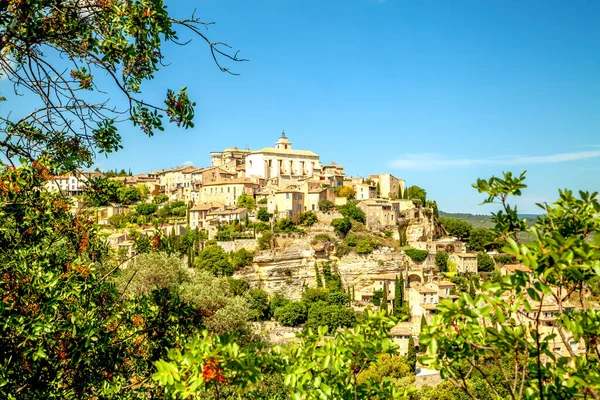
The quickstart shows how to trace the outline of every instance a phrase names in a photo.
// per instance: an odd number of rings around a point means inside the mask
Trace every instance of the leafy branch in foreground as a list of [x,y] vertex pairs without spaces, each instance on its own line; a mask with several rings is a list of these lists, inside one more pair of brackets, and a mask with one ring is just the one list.
[[[535,239],[531,243],[519,244],[515,238],[516,233],[525,228],[516,216],[516,208],[508,204],[509,195],[520,195],[523,188],[524,174],[515,179],[508,172],[503,179],[493,177],[489,181],[479,180],[476,186],[479,191],[490,195],[485,202],[500,201],[505,211],[495,214],[497,234],[505,238],[507,245],[503,250],[513,256],[522,266],[513,274],[502,277],[500,282],[473,282],[478,292],[474,295],[462,293],[457,301],[443,300],[438,307],[438,313],[422,333],[420,340],[422,346],[427,346],[427,355],[422,358],[423,364],[440,370],[443,377],[452,382],[472,398],[478,398],[471,380],[476,379],[488,387],[493,397],[519,399],[600,398],[600,353],[598,337],[600,330],[600,313],[597,307],[588,297],[589,286],[600,276],[600,206],[597,193],[580,192],[578,198],[569,190],[560,191],[558,200],[553,205],[540,205],[545,212],[530,230]],[[489,364],[495,369],[483,368]]]
[[[121,149],[121,138],[117,128],[120,122],[128,120],[149,136],[164,129],[162,119],[166,115],[172,123],[185,128],[193,127],[194,102],[189,99],[185,86],[180,91],[167,90],[164,105],[152,104],[142,98],[142,84],[153,79],[156,73],[165,66],[162,46],[168,42],[183,45],[175,28],[180,27],[206,42],[214,60],[221,71],[232,73],[223,61],[246,61],[229,51],[230,47],[223,43],[211,41],[200,29],[210,26],[193,15],[188,19],[175,19],[170,16],[162,0],[98,0],[94,1],[72,0],[0,1],[0,75],[12,83],[15,96],[27,95],[33,110],[21,114],[11,111],[16,107],[8,107],[0,116],[0,150],[11,165],[22,156],[32,161],[45,159],[53,171],[71,171],[83,165],[90,165],[96,152],[109,153]],[[12,102],[11,96],[5,93],[1,100]],[[123,108],[114,104],[119,98],[125,102]]]
[[267,378],[272,374],[281,374],[294,399],[350,399],[381,398],[394,399],[405,398],[411,391],[399,391],[388,377],[376,382],[370,377],[359,380],[359,375],[384,354],[394,354],[396,349],[388,335],[388,331],[396,322],[381,313],[366,313],[364,321],[353,329],[338,330],[333,337],[327,336],[328,327],[320,327],[316,333],[309,329],[299,336],[299,343],[286,347],[263,347],[241,352],[233,337],[204,334],[188,343],[183,353],[178,350],[169,351],[168,360],[162,360],[155,363],[157,371],[152,377],[173,396],[184,398],[210,395],[217,399],[236,397],[249,398],[257,383]]

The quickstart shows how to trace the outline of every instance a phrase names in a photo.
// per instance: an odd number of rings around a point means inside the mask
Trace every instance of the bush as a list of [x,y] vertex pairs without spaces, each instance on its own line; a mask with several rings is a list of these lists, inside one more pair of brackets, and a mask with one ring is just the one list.
[[119,189],[117,193],[119,201],[123,204],[132,204],[141,200],[141,191],[136,187],[123,187]]
[[513,255],[505,254],[498,254],[493,257],[496,263],[501,264],[503,265],[516,263],[516,259]]
[[256,232],[261,232],[265,231],[270,230],[270,226],[269,224],[265,222],[260,221],[254,223],[253,227]]
[[332,241],[333,239],[332,237],[327,234],[323,233],[322,233],[315,235],[314,240],[317,241],[323,242]]
[[332,305],[336,305],[343,306],[350,303],[351,300],[350,295],[342,291],[337,291],[337,290],[329,293],[327,298],[327,302]]
[[327,302],[329,298],[329,291],[324,288],[306,288],[302,294],[302,301],[308,304],[314,303],[320,301]]
[[151,203],[141,203],[137,205],[135,209],[137,214],[144,215],[150,215],[157,211],[158,207],[157,204]]
[[263,290],[257,289],[252,289],[249,293],[252,300],[250,305],[251,309],[256,313],[253,319],[263,321],[269,319],[270,315],[270,309],[269,296],[267,292]]
[[435,258],[435,264],[440,270],[441,271],[447,271],[448,267],[449,255],[445,252],[437,252]]
[[268,199],[265,197],[261,199],[256,203],[259,204],[266,204],[268,203]]
[[187,208],[184,204],[183,206],[173,207],[170,209],[171,215],[176,216],[182,217],[186,216]]
[[254,198],[244,193],[242,193],[238,198],[237,202],[237,206],[240,207],[245,208],[250,212],[254,210],[256,206],[256,203]]
[[195,264],[198,268],[206,270],[210,272],[215,276],[231,276],[235,269],[229,261],[228,256],[224,249],[216,245],[211,245],[202,250],[195,261]]
[[249,251],[244,248],[242,248],[236,252],[231,252],[231,263],[234,269],[235,270],[251,264],[253,260],[253,253]]
[[127,214],[115,214],[108,218],[109,225],[110,224],[116,228],[121,228],[125,227],[130,220],[130,216]]
[[491,272],[495,270],[495,265],[494,261],[491,256],[484,252],[481,252],[477,254],[477,259],[478,271],[481,272]]
[[298,223],[301,225],[307,226],[311,226],[318,222],[318,219],[315,213],[311,211],[308,211],[304,213],[299,214]]
[[173,202],[169,204],[171,208],[176,208],[186,206],[186,203],[184,201],[180,200],[176,201]]
[[156,204],[161,204],[169,200],[169,197],[165,194],[159,194],[155,196],[154,197],[152,201]]
[[335,204],[334,203],[330,201],[325,199],[326,200],[321,200],[318,204],[319,210],[323,212],[329,212],[335,208]]
[[306,322],[307,316],[307,307],[305,303],[301,302],[290,302],[282,307],[277,308],[275,311],[275,318],[279,321],[282,326],[294,327]]
[[332,222],[332,226],[334,227],[334,231],[339,234],[339,235],[344,236],[349,232],[352,227],[352,223],[348,217],[344,218],[333,219]]
[[367,240],[363,239],[357,241],[356,246],[356,250],[358,254],[369,254],[373,252],[373,246],[371,242]]
[[273,234],[269,231],[263,231],[262,234],[258,240],[258,245],[260,250],[264,250],[269,249],[272,247]]
[[296,225],[292,220],[285,218],[281,218],[283,219],[278,220],[274,227],[274,231],[280,233],[292,233],[297,231]]
[[421,262],[425,261],[429,253],[425,250],[420,250],[412,248],[410,248],[405,250],[404,249],[404,253],[410,257],[414,262]]
[[279,308],[283,307],[289,303],[291,302],[283,296],[279,294],[275,294],[271,299],[270,304],[270,315],[272,316],[274,315],[276,310]]
[[355,234],[349,233],[345,238],[344,242],[347,246],[352,247],[356,247],[358,238],[357,237]]
[[355,191],[350,187],[344,186],[340,186],[342,187],[336,187],[334,190],[336,196],[340,197],[344,197],[348,199],[352,199],[355,195]]
[[270,215],[266,209],[264,208],[260,208],[257,212],[257,219],[260,221],[265,222],[269,222],[270,220]]
[[328,326],[328,333],[333,333],[339,327],[353,327],[356,323],[356,316],[353,311],[345,307],[337,305],[329,305],[324,302],[317,302],[311,306],[308,312],[308,317],[306,321],[306,327],[316,331],[320,326]]
[[382,297],[383,297],[383,290],[379,289],[381,290],[376,290],[373,292],[373,296],[371,301],[374,305],[379,306],[380,306]]
[[350,201],[346,205],[338,207],[337,209],[343,216],[362,223],[364,224],[366,221],[366,216],[364,212],[358,207],[354,201]]
[[231,291],[234,296],[239,296],[244,294],[249,291],[249,284],[247,281],[240,279],[236,279],[229,277],[228,280],[229,286]]

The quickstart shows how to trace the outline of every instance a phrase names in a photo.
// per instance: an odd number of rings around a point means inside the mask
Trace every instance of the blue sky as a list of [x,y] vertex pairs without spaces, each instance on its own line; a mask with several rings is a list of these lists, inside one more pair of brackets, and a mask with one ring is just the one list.
[[206,46],[197,38],[187,47],[169,46],[164,53],[170,65],[145,87],[147,100],[161,100],[167,87],[176,88],[186,85],[197,105],[195,129],[184,130],[173,127],[149,139],[132,127],[123,131],[125,149],[107,158],[100,156],[96,163],[102,168],[131,168],[135,173],[177,166],[189,161],[200,167],[209,165],[209,152],[232,146],[255,148],[273,145],[284,128],[295,148],[316,151],[324,164],[334,161],[345,166],[347,173],[355,176],[387,172],[426,189],[429,197],[437,200],[442,211],[488,213],[491,209],[477,205],[482,199],[470,185],[479,177],[488,177],[506,170],[528,170],[528,188],[519,203],[523,212],[536,212],[535,202],[555,200],[558,188],[600,190],[600,24],[600,1],[522,1],[278,0],[251,1],[215,0],[189,1],[166,1],[174,17],[184,18],[194,11],[205,20],[217,22],[206,33],[212,40],[227,42],[251,61],[229,66],[241,76],[220,73],[212,62]]

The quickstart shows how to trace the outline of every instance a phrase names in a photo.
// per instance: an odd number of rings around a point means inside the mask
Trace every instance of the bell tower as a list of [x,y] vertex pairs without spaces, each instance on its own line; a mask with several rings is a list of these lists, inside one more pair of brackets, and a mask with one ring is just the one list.
[[291,149],[292,144],[288,139],[285,134],[285,131],[282,131],[282,134],[278,141],[276,142],[275,147],[276,149],[281,150],[287,150]]

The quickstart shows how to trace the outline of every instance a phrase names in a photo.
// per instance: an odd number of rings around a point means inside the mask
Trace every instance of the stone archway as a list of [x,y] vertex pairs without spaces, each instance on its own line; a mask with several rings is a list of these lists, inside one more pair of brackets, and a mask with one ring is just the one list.
[[422,282],[422,278],[419,274],[413,273],[412,273],[408,275],[407,279],[409,286],[412,286],[413,283],[421,284]]

